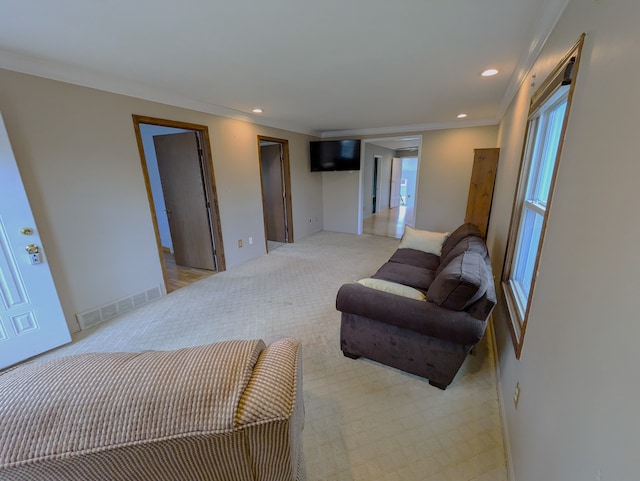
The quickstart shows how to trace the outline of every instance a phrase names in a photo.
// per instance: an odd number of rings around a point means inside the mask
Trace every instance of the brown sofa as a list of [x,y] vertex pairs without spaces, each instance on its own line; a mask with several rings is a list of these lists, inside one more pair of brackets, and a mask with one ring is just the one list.
[[428,379],[430,384],[444,390],[452,381],[469,352],[484,334],[488,318],[496,302],[494,282],[486,246],[478,228],[472,224],[464,224],[445,238],[439,254],[410,248],[400,248],[371,278],[413,288],[422,298],[412,298],[354,283],[342,285],[337,295],[336,306],[341,313],[340,346],[345,356],[353,358],[364,357]]
[[94,353],[25,364],[0,373],[0,481],[37,480],[267,480],[298,480],[304,412],[302,398],[301,355],[298,341],[286,338],[266,346],[261,340],[229,341],[172,351],[150,351],[139,353]]

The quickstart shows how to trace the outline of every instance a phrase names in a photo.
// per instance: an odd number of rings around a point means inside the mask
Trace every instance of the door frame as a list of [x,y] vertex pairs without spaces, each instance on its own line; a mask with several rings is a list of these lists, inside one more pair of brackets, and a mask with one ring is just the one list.
[[[360,235],[363,233],[364,212],[363,210],[369,201],[364,199],[365,189],[365,166],[367,150],[367,144],[371,144],[375,145],[381,141],[387,142],[390,141],[406,142],[403,135],[396,137],[390,137],[370,138],[362,139],[361,156],[361,167],[359,180],[358,207],[358,215],[357,234]],[[411,157],[417,159],[414,197],[413,201],[414,203],[412,223],[405,223],[415,228],[417,216],[420,175],[420,171],[422,160],[422,146],[423,136],[420,134],[410,136],[415,138],[415,144],[417,148],[417,155]]]
[[286,229],[287,243],[294,243],[292,210],[291,187],[291,178],[289,156],[289,149],[288,140],[259,135],[257,137],[257,143],[259,166],[261,191],[263,212],[263,221],[265,244],[266,251],[269,252],[268,245],[267,224],[265,212],[265,205],[264,182],[262,171],[262,157],[260,147],[260,142],[273,142],[281,144],[283,182],[283,186],[285,191]]
[[[390,209],[402,206],[401,194],[400,194],[402,178],[402,166],[403,158],[399,157],[392,157],[391,164],[389,192],[389,209]],[[399,181],[398,190],[398,206],[392,206],[393,192],[393,186],[394,178],[393,180],[394,172],[394,165],[396,160],[399,160],[400,168],[400,173],[398,183]]]
[[214,244],[214,252],[217,262],[217,273],[226,270],[226,266],[220,219],[219,208],[209,135],[207,126],[172,120],[144,116],[133,114],[132,116],[145,184],[156,240],[157,248],[166,289],[169,283],[160,234],[152,193],[146,157],[140,128],[140,124],[146,124],[195,131],[199,137],[202,150],[203,162],[203,176],[207,193],[210,200],[211,219]]
[[373,181],[372,204],[372,215],[378,213],[379,213],[379,196],[381,188],[381,161],[383,157],[382,155],[374,154],[373,157]]

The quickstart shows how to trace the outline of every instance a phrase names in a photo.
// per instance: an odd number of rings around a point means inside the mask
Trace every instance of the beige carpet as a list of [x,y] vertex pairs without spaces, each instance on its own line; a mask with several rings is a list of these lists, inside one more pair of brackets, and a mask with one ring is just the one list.
[[150,349],[171,349],[229,339],[260,338],[268,342],[284,335],[298,337],[303,343],[303,377],[306,414],[304,434],[304,466],[307,480],[415,481],[503,481],[507,479],[495,380],[493,353],[488,336],[479,344],[476,355],[468,358],[451,386],[444,392],[429,385],[425,380],[367,360],[353,360],[343,357],[339,348],[339,312],[335,310],[335,295],[341,284],[371,275],[397,249],[398,239],[321,232],[294,244],[287,244],[267,255],[230,270],[197,282],[125,315],[75,335],[73,343],[42,356],[53,357],[90,351],[132,351]]

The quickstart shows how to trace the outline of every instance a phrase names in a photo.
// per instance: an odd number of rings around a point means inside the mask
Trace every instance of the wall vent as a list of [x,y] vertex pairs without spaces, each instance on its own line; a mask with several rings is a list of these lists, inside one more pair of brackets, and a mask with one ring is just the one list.
[[163,294],[162,286],[158,286],[140,293],[120,299],[110,303],[90,309],[81,313],[75,314],[82,330],[86,329],[130,311],[161,297]]

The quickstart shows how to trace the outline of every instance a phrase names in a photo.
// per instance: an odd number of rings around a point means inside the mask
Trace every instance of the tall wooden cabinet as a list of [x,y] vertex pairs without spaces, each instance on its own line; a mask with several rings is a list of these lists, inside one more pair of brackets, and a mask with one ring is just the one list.
[[475,224],[479,227],[483,237],[486,237],[490,217],[493,193],[500,148],[483,148],[481,149],[474,149],[474,161],[469,191],[465,222],[470,222]]

